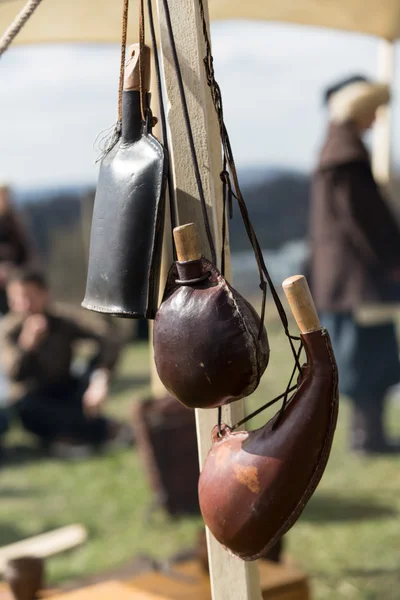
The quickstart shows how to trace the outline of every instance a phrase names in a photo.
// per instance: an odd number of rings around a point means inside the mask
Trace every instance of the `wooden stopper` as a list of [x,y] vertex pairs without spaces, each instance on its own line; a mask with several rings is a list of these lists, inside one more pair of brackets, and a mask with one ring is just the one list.
[[301,332],[302,333],[308,333],[320,330],[321,326],[311,293],[306,278],[302,275],[296,275],[286,279],[283,283],[282,286],[286,296],[292,313]]
[[[124,79],[124,90],[129,91],[140,91],[140,63],[139,59],[140,53],[140,45],[137,43],[128,47],[128,57],[125,68]],[[150,62],[151,58],[151,54],[150,47],[145,45],[142,58],[144,62],[144,91],[147,92],[150,90],[150,82],[151,66]]]
[[184,225],[176,227],[173,232],[177,254],[178,260],[179,262],[183,262],[197,260],[201,259],[201,253],[199,247],[195,223],[189,223]]

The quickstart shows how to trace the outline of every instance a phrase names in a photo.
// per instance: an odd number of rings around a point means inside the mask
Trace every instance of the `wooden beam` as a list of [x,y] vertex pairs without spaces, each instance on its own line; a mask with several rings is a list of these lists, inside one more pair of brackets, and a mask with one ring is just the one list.
[[[183,79],[199,165],[201,170],[202,180],[216,247],[219,254],[221,247],[222,187],[219,175],[222,169],[222,163],[218,124],[206,80],[203,61],[205,52],[198,0],[169,1],[170,12]],[[170,149],[179,224],[196,222],[202,253],[209,258],[210,253],[204,229],[199,198],[183,115],[162,0],[157,0],[159,20],[162,62],[167,98],[167,114],[170,136]],[[207,532],[212,594],[213,600],[259,600],[261,595],[257,563],[246,563],[229,555]],[[196,417],[199,453],[202,466],[211,444],[210,433],[212,428],[217,422],[217,410],[196,410]],[[243,402],[237,402],[224,409],[224,418],[230,424],[243,416]],[[227,275],[230,276],[229,254],[227,260]],[[204,1],[207,14],[207,2]]]
[[22,556],[31,555],[36,557],[45,558],[65,551],[80,545],[86,541],[87,537],[87,532],[83,525],[77,524],[68,526],[44,533],[0,548],[0,572],[3,572],[6,564],[8,560]]
[[[392,139],[391,135],[392,121],[392,110],[390,105],[378,109],[377,118],[374,130],[372,149],[372,165],[375,178],[380,185],[386,187],[390,185],[391,179],[391,153]],[[395,58],[394,53],[395,47],[394,43],[384,40],[380,40],[378,51],[378,80],[387,83],[392,87],[394,76],[394,62]]]
[[156,595],[136,589],[122,582],[116,581],[109,581],[86,587],[81,589],[52,596],[52,600],[132,600],[169,600],[163,596]]
[[[160,276],[159,303],[161,303],[169,270],[173,261],[171,221],[170,215],[168,191],[167,190],[166,203],[166,210],[162,254],[162,260]],[[153,398],[158,399],[163,398],[167,392],[158,375],[154,360],[153,339],[153,321],[148,321],[149,327],[149,337],[151,373],[151,394]],[[163,143],[159,98],[154,64],[152,61],[152,74],[150,83],[151,101],[151,108],[154,116],[158,117],[158,121],[153,130],[153,135]]]

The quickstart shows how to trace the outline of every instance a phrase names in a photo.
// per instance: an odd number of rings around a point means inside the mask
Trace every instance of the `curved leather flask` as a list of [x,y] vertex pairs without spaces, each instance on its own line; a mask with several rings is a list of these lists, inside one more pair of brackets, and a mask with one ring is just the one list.
[[[165,193],[167,169],[167,157],[163,146],[151,133],[151,115],[149,111],[147,123],[142,122],[139,86],[139,44],[129,47],[133,57],[126,67],[122,112],[122,134],[119,140],[104,158],[101,163],[93,213],[86,294],[82,306],[91,310],[116,316],[153,319],[157,308],[165,207]],[[149,48],[145,46],[146,71],[148,76],[149,64]]]
[[230,286],[214,265],[200,255],[196,247],[194,252],[182,252],[182,240],[186,235],[193,240],[194,224],[190,224],[174,229],[178,258],[190,260],[179,260],[170,271],[163,300],[154,322],[154,355],[158,374],[166,389],[189,408],[209,408],[224,405],[251,394],[256,388],[268,363],[269,353],[267,333],[254,309],[235,289]]
[[298,383],[298,388],[281,416],[277,415],[264,426],[251,432],[242,431],[232,432],[226,425],[219,436],[217,427],[212,432],[213,444],[202,471],[199,482],[199,497],[201,511],[205,522],[216,539],[234,554],[245,560],[254,560],[266,553],[297,520],[321,479],[330,453],[338,412],[338,380],[336,364],[328,333],[320,327],[316,313],[306,322],[301,318],[305,308],[313,306],[305,279],[298,276],[285,281],[286,292],[292,295],[289,301],[296,304],[296,319],[301,326],[302,337],[307,357],[307,364]]

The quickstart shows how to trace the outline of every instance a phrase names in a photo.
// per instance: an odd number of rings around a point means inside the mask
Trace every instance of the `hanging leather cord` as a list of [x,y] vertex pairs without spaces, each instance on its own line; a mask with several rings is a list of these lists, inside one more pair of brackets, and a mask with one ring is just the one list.
[[19,33],[35,11],[42,1],[43,0],[29,0],[27,3],[4,33],[0,39],[0,57],[4,54]]
[[[285,392],[279,395],[245,417],[230,428],[233,431],[247,422],[283,398],[283,402],[273,426],[273,429],[276,429],[280,423],[289,400],[289,395],[297,389],[298,385],[292,385],[293,380],[296,373],[298,360],[299,360],[303,346],[301,343],[296,354],[296,361],[286,388]],[[220,435],[222,433],[221,428],[221,416],[218,412],[219,421],[218,422]]]
[[[153,50],[157,85],[157,91],[159,100],[159,104],[163,142],[168,157],[170,156],[169,151],[169,145],[166,116],[165,113],[161,74],[154,20],[152,0],[148,0],[148,10],[150,30],[152,41],[152,46]],[[169,166],[168,171],[168,189],[170,208],[171,227],[173,232],[178,222],[176,211],[176,207],[173,180],[172,179],[172,170]],[[173,258],[175,262],[177,258],[174,241],[172,239]]]
[[238,428],[243,425],[251,419],[255,418],[257,416],[262,412],[280,400],[285,398],[286,395],[293,392],[297,389],[297,385],[291,387],[286,391],[264,405],[245,417],[230,428],[232,431]]
[[[235,197],[238,203],[244,225],[255,256],[260,278],[260,288],[262,292],[262,302],[260,319],[259,340],[263,331],[266,310],[267,288],[268,284],[292,352],[295,364],[285,392],[239,422],[232,428],[237,428],[276,402],[283,398],[283,403],[273,428],[278,426],[288,403],[289,395],[297,386],[292,387],[292,382],[297,369],[300,375],[302,371],[299,360],[303,345],[300,337],[291,335],[289,329],[289,324],[285,310],[267,269],[259,242],[249,216],[248,210],[241,191],[229,136],[225,125],[221,90],[216,80],[215,76],[211,46],[205,14],[203,0],[199,0],[200,13],[206,50],[204,62],[207,81],[218,120],[224,158],[221,178],[223,182],[224,204],[223,227],[223,243],[225,238],[226,218],[226,203],[228,202],[230,217],[232,213],[232,197]],[[218,427],[221,434],[221,424],[222,411],[218,410]],[[297,351],[295,347],[294,341],[301,341]],[[225,262],[224,245],[222,251],[222,261]]]
[[141,114],[143,122],[146,122],[146,92],[144,89],[144,76],[145,78],[144,70],[145,66],[144,63],[145,41],[145,33],[144,10],[144,0],[140,0],[139,5],[139,79],[140,101]]
[[[260,278],[260,287],[263,293],[261,316],[261,326],[259,336],[261,336],[265,315],[267,288],[267,282],[270,289],[279,315],[293,354],[297,368],[301,373],[301,368],[293,341],[301,338],[290,335],[288,321],[285,310],[266,267],[261,248],[249,216],[248,210],[240,189],[237,172],[229,137],[224,120],[222,97],[221,90],[215,78],[211,46],[205,14],[203,0],[199,0],[200,13],[206,50],[206,55],[204,60],[207,82],[210,89],[219,124],[220,134],[224,156],[224,165],[228,164],[229,172],[225,167],[220,176],[228,189],[229,195],[235,197],[238,203],[244,225],[255,255]],[[233,180],[234,192],[232,187],[231,176]]]
[[[289,325],[284,308],[276,291],[265,264],[260,246],[251,222],[244,199],[241,192],[229,139],[223,118],[222,101],[220,89],[214,77],[213,62],[202,0],[199,0],[204,34],[208,54],[204,60],[208,84],[211,90],[213,102],[217,113],[224,156],[224,171],[220,174],[224,185],[224,190],[228,195],[229,205],[233,196],[237,199],[244,224],[254,252],[260,276],[260,286],[263,293],[262,315],[259,337],[261,336],[265,314],[267,283],[269,284],[285,333],[288,338],[295,362],[295,366],[287,387],[284,393],[261,408],[260,412],[283,397],[284,401],[276,425],[278,424],[287,404],[289,395],[297,386],[290,386],[297,368],[301,374],[301,368],[299,360],[302,344],[297,352],[293,341],[301,339],[297,336],[292,336],[289,331]],[[178,84],[196,179],[203,213],[203,217],[214,264],[216,263],[216,253],[208,217],[207,210],[195,148],[179,61],[173,31],[168,3],[168,0],[163,0],[167,28]],[[222,408],[218,408],[218,426],[221,433]],[[236,192],[233,192],[230,176],[231,172]],[[225,262],[224,250],[224,245],[222,251],[223,267]],[[245,418],[241,423],[245,422],[254,416],[253,414]],[[226,234],[223,227],[223,243]],[[226,209],[226,195],[224,201]],[[228,165],[230,173],[226,169]]]
[[123,0],[122,21],[121,41],[120,62],[120,71],[118,93],[118,122],[121,123],[122,121],[122,102],[124,81],[125,65],[126,46],[127,40],[127,28],[128,20],[129,4],[129,0]]
[[162,0],[165,13],[168,36],[172,51],[172,55],[177,78],[178,85],[182,106],[185,125],[187,132],[190,150],[201,206],[205,228],[211,255],[211,261],[216,265],[216,252],[208,215],[207,208],[197,155],[196,153],[193,134],[190,122],[190,118],[186,98],[181,70],[176,47],[169,8],[168,0]]
[[117,122],[99,133],[94,143],[94,146],[99,152],[96,163],[102,160],[109,153],[119,140],[122,132],[122,105],[124,81],[125,69],[125,62],[127,38],[127,32],[129,5],[129,0],[123,0],[121,27],[120,67],[118,90],[117,119]]

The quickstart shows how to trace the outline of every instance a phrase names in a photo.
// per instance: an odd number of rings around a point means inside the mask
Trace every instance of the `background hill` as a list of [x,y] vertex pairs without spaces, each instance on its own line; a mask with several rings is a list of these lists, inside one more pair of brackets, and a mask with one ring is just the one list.
[[[72,187],[65,188],[51,188],[28,190],[15,190],[15,200],[23,215],[40,260],[48,269],[55,296],[65,301],[80,302],[83,297],[86,273],[86,260],[94,193],[93,187]],[[269,264],[272,276],[279,280],[286,276],[304,256],[309,194],[309,177],[303,173],[276,168],[254,167],[239,172],[243,193],[262,248],[266,251],[266,259]],[[249,243],[237,207],[234,203],[234,217],[230,222],[230,236],[235,280],[238,287],[250,292],[257,286],[257,277]]]

